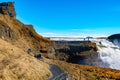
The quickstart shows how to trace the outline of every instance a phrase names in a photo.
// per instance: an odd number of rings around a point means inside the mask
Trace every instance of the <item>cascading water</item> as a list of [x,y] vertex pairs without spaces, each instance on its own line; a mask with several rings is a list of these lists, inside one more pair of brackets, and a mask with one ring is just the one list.
[[120,47],[119,46],[120,42],[119,44],[117,40],[113,41],[116,42],[115,44],[111,42],[108,42],[110,41],[103,39],[105,40],[97,40],[93,42],[96,42],[98,48],[99,58],[102,62],[103,63],[98,65],[102,67],[107,67],[115,69],[120,69]]

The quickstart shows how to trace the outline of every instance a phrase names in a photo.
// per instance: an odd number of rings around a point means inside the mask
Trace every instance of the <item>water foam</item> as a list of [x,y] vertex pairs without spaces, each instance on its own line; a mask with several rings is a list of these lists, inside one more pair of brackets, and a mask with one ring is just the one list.
[[[98,52],[99,54],[99,58],[103,61],[101,62],[105,63],[109,65],[109,69],[110,68],[116,69],[120,69],[120,47],[113,43],[108,41],[109,40],[98,40],[93,42],[97,42],[96,43],[99,48]],[[106,66],[103,64],[104,65],[100,64],[99,66],[104,67],[108,67],[108,66]]]

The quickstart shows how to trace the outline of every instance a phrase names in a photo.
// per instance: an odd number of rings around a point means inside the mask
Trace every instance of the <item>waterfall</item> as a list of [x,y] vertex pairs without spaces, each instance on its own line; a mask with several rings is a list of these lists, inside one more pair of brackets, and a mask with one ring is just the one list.
[[107,41],[109,40],[104,40],[106,39],[102,40],[94,40],[93,43],[94,41],[97,45],[98,49],[99,58],[102,62],[102,63],[98,65],[101,67],[106,67],[116,69],[120,69],[120,46],[119,48],[120,44],[119,41],[115,39],[113,42],[114,43]]

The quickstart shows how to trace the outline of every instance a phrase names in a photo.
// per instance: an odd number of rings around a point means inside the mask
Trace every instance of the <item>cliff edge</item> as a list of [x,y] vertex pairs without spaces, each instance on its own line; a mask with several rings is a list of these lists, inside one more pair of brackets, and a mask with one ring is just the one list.
[[[41,51],[44,47],[46,50],[47,53],[47,46],[51,45],[50,44],[50,41],[47,39],[37,34],[33,28],[33,26],[31,25],[26,25],[21,22],[20,21],[16,19],[16,15],[14,7],[14,3],[12,2],[3,2],[5,3],[0,3],[0,79],[3,80],[39,80],[44,80],[50,76],[51,74],[49,67],[50,66],[42,61],[40,61],[33,57],[39,54],[41,54],[40,49]],[[31,49],[33,52],[34,50],[33,56],[29,55],[28,53],[28,49]]]

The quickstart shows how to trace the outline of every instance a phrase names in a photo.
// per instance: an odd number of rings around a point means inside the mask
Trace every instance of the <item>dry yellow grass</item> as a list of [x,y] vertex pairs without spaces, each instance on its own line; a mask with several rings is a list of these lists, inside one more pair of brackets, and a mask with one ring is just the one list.
[[49,63],[57,65],[62,68],[62,69],[66,71],[71,75],[72,79],[73,80],[120,80],[120,70],[118,70],[107,68],[93,67],[94,66],[81,65],[69,63],[61,61],[55,60],[50,60],[46,59],[45,61]]
[[29,55],[22,50],[5,41],[1,39],[0,40],[0,80],[46,80],[44,79],[48,77],[52,74],[51,73],[49,70],[49,66],[45,63],[36,59],[33,57]]
[[[14,37],[12,41],[9,39],[10,38],[4,40],[8,41],[18,47],[26,51],[26,50],[30,48],[34,49],[43,47],[43,48],[47,46],[51,45],[51,41],[48,39],[43,37],[37,33],[36,33],[34,29],[31,28],[31,25],[26,25],[19,21],[19,20],[9,17],[10,16],[0,14],[0,22],[1,20],[3,24],[4,23],[9,26],[12,31],[13,31]],[[33,37],[29,35],[31,34],[29,33],[33,34]]]

